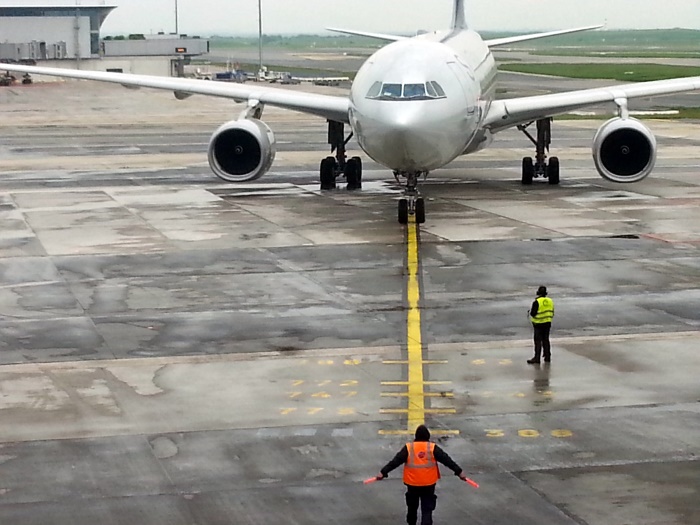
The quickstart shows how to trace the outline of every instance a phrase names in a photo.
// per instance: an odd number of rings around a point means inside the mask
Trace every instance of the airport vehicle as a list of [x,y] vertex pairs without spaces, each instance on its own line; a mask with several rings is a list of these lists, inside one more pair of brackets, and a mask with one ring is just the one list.
[[[390,169],[406,189],[398,204],[398,220],[404,225],[412,215],[417,223],[425,222],[425,204],[418,191],[419,180],[458,157],[483,149],[491,143],[494,134],[514,126],[525,132],[535,144],[535,159],[526,156],[522,161],[522,184],[531,184],[535,176],[546,176],[550,184],[558,184],[560,179],[559,158],[546,156],[551,134],[551,116],[610,101],[617,106],[617,116],[603,124],[594,137],[593,148],[594,163],[600,175],[615,183],[639,182],[652,172],[656,159],[657,145],[653,134],[643,123],[629,116],[628,101],[633,98],[700,90],[700,77],[666,80],[495,101],[496,64],[490,49],[502,45],[598,28],[587,27],[487,40],[467,27],[464,8],[465,0],[454,0],[451,29],[406,37],[357,31],[341,30],[347,33],[381,39],[390,43],[373,54],[357,72],[348,98],[257,86],[251,86],[186,79],[22,66],[11,64],[1,67],[10,71],[109,82],[130,86],[172,90],[179,99],[196,94],[230,98],[247,104],[237,119],[227,122],[214,132],[208,147],[209,164],[216,175],[224,180],[235,183],[257,179],[269,171],[275,156],[274,132],[261,119],[266,104],[319,116],[328,120],[328,136],[332,154],[320,162],[321,189],[333,189],[339,176],[346,176],[348,190],[361,188],[362,165],[360,157],[346,158],[346,145],[353,134],[364,152],[374,160]],[[536,138],[528,134],[526,127],[536,122]],[[349,137],[345,132],[345,125],[350,125]]]

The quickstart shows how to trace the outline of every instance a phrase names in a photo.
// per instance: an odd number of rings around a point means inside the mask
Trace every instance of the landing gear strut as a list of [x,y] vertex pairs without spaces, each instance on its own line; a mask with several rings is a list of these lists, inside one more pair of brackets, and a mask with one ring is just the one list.
[[401,224],[407,224],[410,216],[414,216],[416,224],[421,224],[425,223],[425,204],[424,200],[420,195],[417,188],[418,183],[418,179],[421,173],[408,173],[394,172],[395,179],[400,183],[400,177],[406,177],[406,188],[402,197],[398,202],[398,222]]
[[535,160],[530,157],[524,157],[522,163],[522,185],[531,185],[534,178],[539,177],[547,178],[550,185],[557,185],[560,181],[560,167],[558,157],[550,157],[547,163],[547,155],[551,142],[551,128],[552,118],[541,119],[536,121],[536,139],[526,130],[532,123],[524,125],[519,125],[518,129],[524,133],[535,145],[536,149]]
[[335,156],[329,156],[322,160],[320,166],[320,178],[321,190],[328,190],[336,188],[336,179],[340,176],[345,176],[348,190],[354,190],[361,189],[362,185],[362,161],[360,157],[353,157],[347,160],[346,151],[346,146],[352,137],[352,131],[346,139],[344,129],[344,123],[328,120],[328,142],[331,146],[331,153],[335,153]]

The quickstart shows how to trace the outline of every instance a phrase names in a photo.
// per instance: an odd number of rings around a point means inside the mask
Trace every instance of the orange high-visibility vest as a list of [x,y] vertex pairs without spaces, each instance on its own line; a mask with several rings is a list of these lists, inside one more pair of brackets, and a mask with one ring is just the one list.
[[434,456],[434,452],[435,444],[428,442],[414,442],[406,444],[408,452],[408,458],[404,466],[403,478],[403,482],[408,485],[415,486],[428,486],[436,484],[440,477],[439,468]]

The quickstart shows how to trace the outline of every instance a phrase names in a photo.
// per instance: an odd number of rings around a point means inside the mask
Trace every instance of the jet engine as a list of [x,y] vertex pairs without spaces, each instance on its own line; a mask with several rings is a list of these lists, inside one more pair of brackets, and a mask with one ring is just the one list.
[[637,119],[616,117],[602,125],[594,137],[593,146],[593,156],[596,167],[600,175],[607,180],[620,183],[636,182],[641,180],[651,173],[655,165],[657,146],[655,137],[649,129]]
[[255,119],[242,119],[228,122],[221,126],[212,136],[209,143],[208,156],[210,167],[217,176],[228,182],[242,182],[254,180],[262,176],[270,169],[275,157],[275,138],[271,129],[262,121]]

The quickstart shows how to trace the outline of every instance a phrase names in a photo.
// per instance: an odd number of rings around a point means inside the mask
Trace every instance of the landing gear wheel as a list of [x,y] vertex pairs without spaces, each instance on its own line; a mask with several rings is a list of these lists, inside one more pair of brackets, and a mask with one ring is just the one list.
[[403,225],[407,224],[408,222],[409,211],[408,200],[403,198],[398,201],[398,222]]
[[547,171],[548,183],[551,185],[558,185],[560,181],[560,166],[558,157],[550,157],[549,162],[547,167]]
[[362,185],[362,162],[360,157],[353,157],[347,161],[344,172],[347,182],[347,190],[354,190],[361,189]]
[[336,188],[336,178],[335,174],[336,162],[335,158],[329,156],[322,160],[320,166],[320,174],[321,190],[331,190]]
[[425,224],[425,203],[423,198],[418,198],[415,202],[415,220],[417,224]]
[[533,160],[531,157],[524,157],[522,161],[522,176],[521,181],[523,185],[531,185],[535,174],[535,170]]

